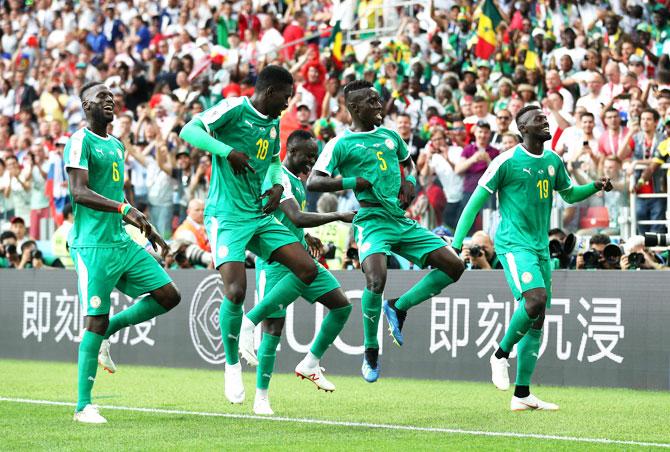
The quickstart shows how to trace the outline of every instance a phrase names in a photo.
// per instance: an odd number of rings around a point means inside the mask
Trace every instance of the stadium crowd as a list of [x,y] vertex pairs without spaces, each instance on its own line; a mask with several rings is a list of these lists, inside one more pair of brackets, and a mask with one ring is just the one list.
[[[179,130],[195,115],[227,97],[251,95],[256,74],[267,64],[283,64],[296,78],[295,93],[281,119],[282,142],[295,130],[312,130],[321,148],[351,123],[340,88],[358,77],[373,82],[385,102],[385,124],[397,130],[407,143],[418,170],[417,196],[406,213],[442,236],[450,236],[465,205],[492,159],[519,143],[514,116],[524,105],[539,104],[548,116],[553,137],[545,146],[561,155],[572,177],[581,183],[604,176],[611,178],[616,189],[572,207],[555,202],[562,230],[554,230],[556,268],[664,268],[667,258],[645,249],[637,234],[629,239],[612,265],[603,250],[610,241],[617,242],[630,209],[630,194],[666,193],[666,170],[660,166],[670,157],[670,7],[661,1],[591,0],[478,1],[307,0],[226,2],[197,0],[153,2],[138,0],[99,3],[89,0],[4,0],[0,12],[0,228],[0,267],[72,266],[65,244],[72,218],[62,157],[69,136],[84,125],[78,90],[88,81],[103,81],[114,91],[116,108],[111,132],[126,145],[126,195],[129,202],[144,212],[172,245],[166,266],[206,268],[212,266],[202,215],[211,171],[211,156],[180,141]],[[323,258],[333,268],[359,268],[358,255],[348,224],[328,224],[314,231],[324,244]],[[477,221],[463,255],[472,268],[497,268],[492,239],[497,222],[494,204],[489,212]],[[355,210],[358,206],[352,191],[335,194],[308,193],[308,209],[326,212]],[[663,197],[636,198],[634,207],[638,220],[665,221],[666,203]],[[565,247],[565,231],[576,233],[578,253]],[[665,230],[665,224],[644,224],[631,234]],[[399,258],[392,258],[391,267],[408,268]]]

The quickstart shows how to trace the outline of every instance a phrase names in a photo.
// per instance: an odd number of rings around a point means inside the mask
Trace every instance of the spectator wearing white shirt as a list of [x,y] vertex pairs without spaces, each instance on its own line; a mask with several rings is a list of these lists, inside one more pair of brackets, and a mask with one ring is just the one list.
[[586,145],[590,149],[597,150],[598,146],[598,139],[599,135],[596,135],[595,122],[594,116],[591,112],[584,111],[579,114],[576,125],[568,128],[564,131],[559,140],[556,147],[556,152],[563,157],[564,162],[574,161],[581,155]]
[[562,82],[558,70],[550,70],[546,72],[545,80],[546,84],[548,93],[557,92],[561,95],[563,102],[563,109],[571,114],[574,110],[574,99],[571,93],[566,88],[562,86]]
[[594,116],[597,130],[603,131],[603,123],[601,118],[603,107],[609,100],[602,95],[602,90],[604,82],[601,75],[598,73],[592,73],[587,80],[587,85],[590,93],[579,98],[577,102],[577,107],[583,107]]

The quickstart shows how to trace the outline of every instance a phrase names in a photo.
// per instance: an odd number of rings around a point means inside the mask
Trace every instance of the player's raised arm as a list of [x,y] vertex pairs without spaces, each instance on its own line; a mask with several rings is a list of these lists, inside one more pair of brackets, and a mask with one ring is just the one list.
[[452,247],[460,253],[462,246],[464,240],[472,226],[478,214],[490,197],[491,193],[481,186],[478,186],[468,202],[461,215],[457,225],[452,244]]

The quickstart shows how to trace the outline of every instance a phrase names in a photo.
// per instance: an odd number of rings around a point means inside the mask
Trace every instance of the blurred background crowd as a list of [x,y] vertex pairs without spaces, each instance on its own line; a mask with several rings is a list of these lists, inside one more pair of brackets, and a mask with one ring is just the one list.
[[[0,267],[28,268],[72,265],[65,244],[72,219],[62,155],[68,136],[85,124],[78,91],[88,81],[103,81],[115,95],[116,117],[109,130],[126,145],[126,195],[171,242],[168,268],[208,268],[212,263],[202,221],[211,170],[210,156],[185,144],[178,138],[179,129],[195,115],[224,98],[252,95],[256,74],[267,64],[283,64],[296,77],[295,94],[281,119],[281,140],[297,129],[312,131],[321,147],[350,124],[341,89],[350,80],[363,78],[373,83],[385,101],[385,125],[398,130],[407,143],[419,171],[417,196],[406,214],[447,239],[451,235],[462,210],[491,160],[519,143],[514,116],[524,105],[537,104],[547,113],[553,137],[545,146],[562,156],[572,177],[581,184],[602,176],[611,177],[616,189],[571,207],[556,199],[552,223],[552,255],[558,268],[667,268],[665,253],[645,248],[639,235],[647,231],[666,232],[668,161],[670,148],[670,6],[659,0],[481,0],[245,0],[234,2],[215,0],[114,1],[72,0],[2,0],[0,20]],[[463,255],[471,268],[499,268],[492,241],[499,219],[493,202],[477,221]],[[312,232],[324,242],[323,259],[333,269],[359,267],[358,254],[348,224],[329,224]],[[309,193],[309,211],[355,210],[358,206],[352,191],[333,194]],[[409,264],[394,256],[390,267],[411,268]]]

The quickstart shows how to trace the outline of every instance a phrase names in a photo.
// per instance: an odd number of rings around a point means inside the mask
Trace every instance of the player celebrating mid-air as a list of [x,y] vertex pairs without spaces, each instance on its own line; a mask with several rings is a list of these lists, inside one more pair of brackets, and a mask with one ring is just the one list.
[[[313,227],[334,221],[351,222],[355,212],[313,213],[303,212],[306,202],[306,193],[303,183],[316,160],[318,149],[316,140],[310,132],[299,130],[292,133],[287,140],[287,153],[283,163],[282,174],[284,189],[279,208],[274,215],[295,234],[305,248],[309,248],[314,255],[318,255],[322,247],[321,241],[317,238],[304,233],[303,227]],[[277,347],[283,329],[286,313],[285,308],[271,314],[263,321],[264,331],[258,353],[257,388],[253,411],[257,414],[273,414],[269,401],[268,388],[273,370]],[[336,387],[322,375],[310,375],[303,367],[313,368],[318,366],[320,358],[342,329],[352,309],[348,302],[344,307],[331,310],[324,319],[320,330],[307,356],[296,368],[296,373],[310,379],[321,389],[333,391]],[[287,268],[277,262],[269,263],[259,258],[256,262],[256,276],[259,305],[248,313],[248,317],[255,319],[256,312],[263,309],[262,302],[265,294],[272,289],[277,282],[290,272]],[[319,274],[315,280],[301,295],[309,302],[319,301],[323,297],[338,297],[346,301],[346,297],[333,275],[317,262]]]
[[[293,78],[288,71],[278,66],[268,65],[258,75],[253,96],[225,99],[198,115],[183,128],[180,135],[185,141],[213,155],[211,183],[205,210],[205,220],[216,268],[220,271],[224,284],[224,297],[220,311],[220,325],[225,354],[225,396],[232,403],[243,403],[245,396],[239,359],[239,343],[246,289],[245,252],[246,248],[267,262],[278,262],[290,269],[264,297],[265,312],[258,315],[261,319],[294,301],[318,276],[319,270],[314,261],[293,233],[275,217],[270,214],[278,207],[283,190],[278,117],[286,107],[293,92]],[[320,301],[332,311],[349,305],[347,298],[335,296]],[[312,362],[313,367],[305,368],[307,375],[320,375],[320,367]],[[251,364],[257,364],[252,344],[246,355]],[[261,190],[267,174],[270,189]]]
[[[403,343],[402,328],[408,309],[439,293],[446,287],[459,279],[464,269],[462,261],[446,247],[444,241],[421,226],[416,221],[406,218],[402,205],[408,204],[414,193],[415,180],[411,174],[401,183],[400,164],[408,174],[413,170],[413,164],[405,143],[397,132],[381,127],[383,106],[380,96],[367,81],[352,81],[344,87],[346,105],[352,117],[353,127],[329,142],[322,152],[307,182],[308,189],[317,192],[353,189],[361,207],[353,221],[354,234],[367,284],[362,297],[365,354],[361,372],[366,381],[373,382],[378,379],[380,371],[377,334],[382,306],[382,293],[385,287],[387,271],[387,257],[392,251],[423,267],[430,265],[434,269],[399,299],[386,301],[384,307],[392,336],[399,346]],[[330,177],[338,169],[343,178]]]
[[540,400],[530,393],[529,385],[537,362],[546,308],[551,306],[551,268],[548,249],[548,236],[554,189],[569,203],[579,202],[602,190],[609,191],[613,188],[609,179],[604,178],[586,185],[574,186],[559,156],[552,151],[544,149],[544,143],[551,139],[547,118],[538,106],[526,106],[517,113],[516,122],[523,139],[521,144],[495,158],[479,181],[479,186],[468,203],[458,223],[453,243],[454,249],[460,250],[464,238],[471,227],[476,216],[491,194],[497,191],[502,219],[496,235],[495,248],[502,262],[507,280],[514,296],[519,302],[497,351],[490,358],[493,384],[500,390],[509,390],[508,358],[514,344],[518,343],[516,387],[511,403],[511,410],[558,410],[558,405]]
[[[107,133],[108,126],[114,119],[114,101],[111,91],[102,83],[89,83],[82,88],[80,95],[88,126],[74,133],[66,145],[64,158],[69,178],[69,191],[73,206],[74,224],[68,242],[78,278],[79,299],[87,308],[86,328],[79,347],[78,366],[78,399],[74,420],[86,423],[105,423],[96,406],[91,404],[91,392],[95,380],[98,362],[110,372],[115,372],[115,367],[109,356],[109,337],[122,328],[149,320],[168,311],[180,302],[180,294],[167,273],[147,251],[133,241],[125,231],[122,219],[140,229],[155,248],[159,245],[164,258],[169,248],[141,212],[124,202],[124,166],[125,150],[122,142]],[[150,294],[138,300],[129,308],[109,318],[111,292],[115,287],[132,298],[145,294]]]

